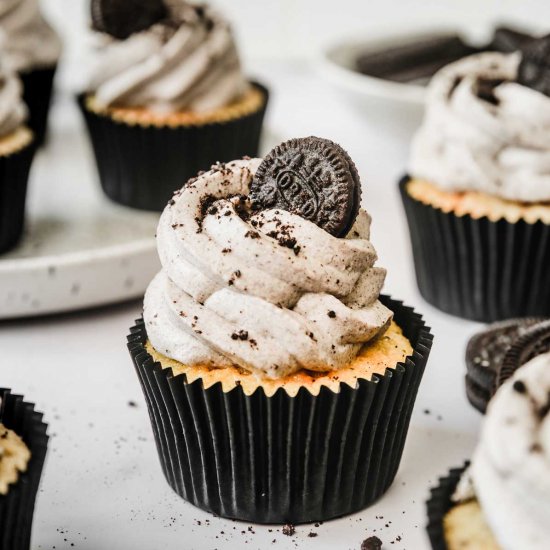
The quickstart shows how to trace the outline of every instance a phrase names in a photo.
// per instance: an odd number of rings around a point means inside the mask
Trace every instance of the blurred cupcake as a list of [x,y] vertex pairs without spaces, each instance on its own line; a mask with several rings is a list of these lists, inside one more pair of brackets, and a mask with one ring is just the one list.
[[521,54],[485,53],[468,57],[441,70],[430,82],[425,119],[413,142],[409,167],[410,177],[403,178],[400,187],[409,223],[418,283],[422,295],[435,306],[454,315],[481,321],[491,321],[513,317],[550,314],[550,286],[546,284],[550,253],[550,102],[549,70],[550,36],[530,43]]
[[42,419],[42,414],[35,411],[33,404],[25,402],[21,396],[12,394],[10,390],[0,389],[0,548],[7,550],[29,550],[35,501],[40,481],[48,443],[47,426]]
[[157,0],[147,3],[137,2],[97,0],[92,3],[93,29],[103,33],[97,49],[97,62],[93,70],[88,92],[80,100],[95,152],[101,183],[106,194],[115,201],[136,208],[161,211],[174,190],[199,171],[207,169],[217,161],[227,161],[247,155],[256,156],[268,97],[267,92],[261,85],[247,81],[242,72],[237,51],[229,24],[209,6],[192,4],[181,0]]
[[131,330],[129,348],[147,400],[162,466],[169,484],[180,496],[201,508],[226,517],[262,523],[318,521],[348,514],[370,505],[389,488],[397,472],[418,387],[430,352],[432,336],[419,315],[402,303],[380,295],[386,271],[375,265],[377,255],[370,241],[370,216],[359,208],[360,182],[353,162],[342,148],[327,140],[311,137],[284,142],[263,159],[240,160],[221,165],[189,181],[172,199],[161,216],[156,238],[162,269],[145,292],[144,315]]
[[28,176],[35,149],[33,137],[33,132],[24,125],[27,114],[27,109],[21,97],[22,91],[22,86],[17,76],[6,68],[4,64],[0,64],[0,252],[4,252],[13,247],[18,241],[22,233],[23,227]]
[[523,366],[499,389],[489,405],[480,440],[470,467],[463,473],[456,469],[434,489],[428,505],[429,524],[428,531],[434,550],[450,550],[467,548],[489,550],[510,550],[520,548],[532,550],[547,549],[550,532],[550,510],[547,504],[550,497],[550,463],[548,457],[550,450],[550,353],[536,356]]
[[9,67],[18,73],[23,83],[23,98],[29,109],[29,124],[35,134],[37,145],[42,144],[46,133],[48,113],[51,101],[54,77],[61,50],[61,43],[59,37],[43,17],[40,11],[38,0],[1,0],[0,5],[0,46],[5,52]]

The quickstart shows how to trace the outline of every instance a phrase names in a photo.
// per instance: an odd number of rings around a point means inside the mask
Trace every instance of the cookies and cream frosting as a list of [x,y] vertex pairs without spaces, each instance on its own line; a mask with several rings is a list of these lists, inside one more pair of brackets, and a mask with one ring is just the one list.
[[550,354],[546,353],[533,359],[517,371],[514,376],[501,387],[490,403],[479,443],[472,462],[471,471],[475,492],[487,521],[503,550],[522,548],[541,550],[548,548],[548,532],[550,521],[550,419]]
[[22,85],[17,75],[7,68],[5,63],[0,62],[0,137],[7,136],[23,124],[27,117],[27,108],[22,99]]
[[156,112],[167,113],[184,110],[204,112],[222,107],[241,97],[248,88],[248,84],[243,75],[235,42],[228,22],[208,6],[191,4],[182,0],[166,0],[168,17],[123,40],[117,40],[105,34],[100,37],[101,41],[97,48],[96,61],[89,87],[99,105],[106,107],[144,107]]
[[40,12],[38,0],[1,0],[0,5],[0,48],[5,52],[10,68],[18,72],[24,72],[42,68],[47,68],[55,65],[60,57],[61,49],[61,43],[57,34],[47,22]]
[[9,490],[9,486],[17,482],[19,475],[27,470],[28,463],[31,457],[31,453],[26,445],[23,441],[14,431],[7,429],[4,425],[0,423],[0,495],[6,495]]
[[157,230],[157,243],[162,269],[147,288],[144,306],[144,318],[150,342],[158,352],[187,365],[207,365],[213,367],[236,365],[261,376],[277,378],[302,370],[329,371],[346,365],[355,357],[362,345],[384,332],[393,315],[378,299],[385,277],[385,270],[375,266],[377,254],[369,239],[371,217],[362,209],[346,238],[336,238],[311,222],[295,214],[279,209],[270,209],[254,212],[248,208],[249,186],[262,159],[248,159],[217,166],[194,179],[176,193],[162,214]]
[[521,57],[521,53],[507,54],[489,52],[471,56],[449,65],[437,73],[431,81],[428,91],[425,118],[413,141],[408,172],[415,178],[427,180],[448,191],[480,191],[510,200],[526,202],[550,202],[550,97],[515,81]]

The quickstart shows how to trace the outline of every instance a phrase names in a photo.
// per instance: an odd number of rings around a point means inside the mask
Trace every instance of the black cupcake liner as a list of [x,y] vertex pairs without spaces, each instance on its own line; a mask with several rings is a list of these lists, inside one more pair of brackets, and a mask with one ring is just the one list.
[[130,207],[147,210],[162,211],[175,190],[180,189],[188,179],[196,176],[199,171],[207,170],[218,161],[227,162],[247,156],[257,157],[263,121],[268,101],[268,90],[257,83],[252,83],[266,96],[262,107],[253,113],[221,123],[212,123],[193,126],[164,127],[131,125],[116,121],[108,116],[96,114],[85,108],[85,95],[78,96],[78,102],[86,122],[94,151],[101,184],[106,195],[114,201]]
[[439,479],[439,483],[437,487],[431,489],[431,494],[427,504],[427,509],[428,519],[427,530],[431,545],[432,550],[447,550],[447,544],[445,539],[444,526],[443,521],[446,514],[454,505],[451,499],[462,476],[469,465],[467,461],[463,467],[452,469],[447,476]]
[[548,266],[550,262],[550,226],[540,222],[530,224],[521,220],[513,224],[503,219],[494,222],[486,218],[475,219],[468,215],[458,216],[425,204],[411,197],[406,190],[406,185],[410,178],[406,176],[401,179],[399,186],[409,225],[414,258],[417,283],[422,296],[430,303],[443,311],[460,317],[483,322],[490,322],[514,317],[550,316],[550,286],[548,282]]
[[0,156],[0,254],[14,247],[19,240],[23,231],[28,178],[35,150],[35,145],[34,141],[22,149],[8,156]]
[[535,325],[530,329],[511,346],[507,353],[497,374],[497,378],[495,384],[494,392],[507,380],[514,374],[516,370],[535,357],[544,353],[550,352],[550,319]]
[[418,313],[389,297],[381,297],[385,305],[394,311],[396,321],[413,346],[414,354],[382,375],[374,375],[371,381],[360,380],[355,389],[343,383],[338,394],[323,386],[318,396],[313,396],[304,387],[292,398],[282,388],[269,398],[260,388],[248,397],[240,387],[224,393],[219,383],[205,390],[201,380],[188,384],[185,375],[174,376],[171,369],[164,369],[145,351],[146,331],[141,318],[131,330],[128,346],[145,395],[163,471],[169,484],[176,493],[197,507],[224,517],[259,523],[300,523],[326,520],[355,512],[373,503],[390,487],[398,469],[417,392],[434,338]]
[[41,146],[44,142],[46,137],[48,117],[53,91],[53,84],[57,66],[35,69],[31,71],[18,73],[23,85],[23,99],[29,109],[29,116],[28,125],[34,131],[37,146]]
[[34,405],[24,401],[22,396],[13,394],[10,390],[0,388],[0,421],[5,427],[14,431],[20,436],[31,451],[31,456],[26,473],[21,474],[17,482],[11,485],[6,495],[0,495],[0,550],[29,550],[35,502],[46,454],[48,441],[47,430],[47,425],[43,420],[43,415],[34,410]]

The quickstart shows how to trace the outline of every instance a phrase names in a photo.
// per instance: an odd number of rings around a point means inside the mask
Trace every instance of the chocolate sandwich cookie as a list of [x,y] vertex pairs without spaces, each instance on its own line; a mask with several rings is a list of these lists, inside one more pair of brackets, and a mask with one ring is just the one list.
[[519,65],[518,70],[517,79],[518,83],[531,88],[544,94],[550,97],[550,34],[542,38],[528,42],[526,46],[522,49],[522,59]]
[[92,0],[91,8],[93,29],[99,32],[107,33],[115,38],[122,40],[127,38],[131,35],[148,28],[157,22],[167,17],[168,13],[167,8],[162,0]]
[[503,383],[515,373],[515,371],[530,360],[539,355],[550,351],[550,320],[546,320],[531,327],[522,334],[510,347],[505,355],[497,372],[496,380],[495,384],[496,388],[500,387]]
[[517,29],[502,26],[496,28],[491,41],[486,48],[489,51],[496,51],[506,53],[511,53],[520,49],[535,38],[533,36]]
[[357,70],[364,74],[397,82],[407,82],[427,78],[431,76],[442,67],[461,58],[476,52],[476,49],[468,45],[456,34],[447,35],[411,40],[393,47],[361,54],[356,61]]
[[253,210],[260,210],[278,208],[297,214],[314,223],[336,237],[343,237],[349,232],[359,212],[361,193],[360,178],[354,163],[344,149],[330,140],[314,137],[291,139],[275,148],[263,159],[250,186],[250,197]]
[[466,352],[466,364],[467,368],[466,381],[466,391],[469,402],[479,411],[484,413],[488,402],[494,393],[496,386],[497,374],[508,350],[529,328],[539,324],[544,318],[518,318],[492,324],[482,331],[473,336],[469,341]]

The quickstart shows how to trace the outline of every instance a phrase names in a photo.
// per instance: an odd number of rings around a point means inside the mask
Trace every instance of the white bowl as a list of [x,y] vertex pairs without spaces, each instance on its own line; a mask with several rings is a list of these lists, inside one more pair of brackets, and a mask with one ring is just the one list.
[[456,33],[456,29],[449,29],[445,28],[437,31],[428,31],[413,33],[401,33],[372,39],[358,38],[343,39],[325,48],[318,59],[318,66],[322,74],[336,87],[367,99],[388,100],[405,104],[415,107],[422,108],[425,100],[426,88],[418,83],[401,83],[363,74],[356,69],[356,61],[360,54],[378,51],[400,44],[421,39],[437,38],[452,33]]

